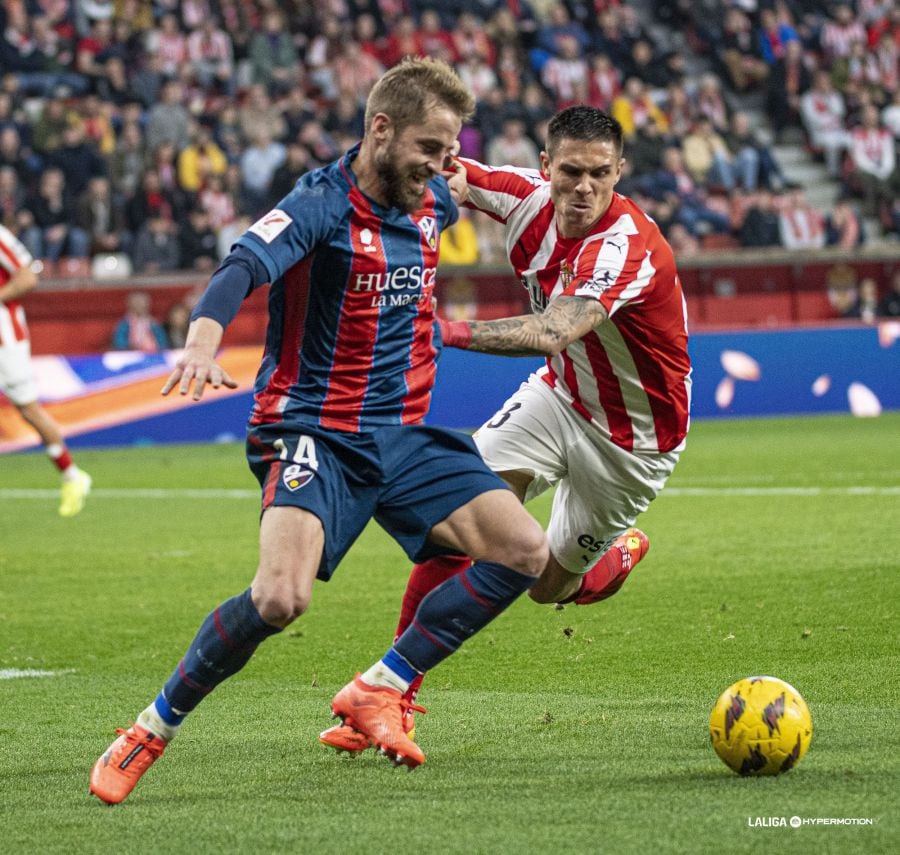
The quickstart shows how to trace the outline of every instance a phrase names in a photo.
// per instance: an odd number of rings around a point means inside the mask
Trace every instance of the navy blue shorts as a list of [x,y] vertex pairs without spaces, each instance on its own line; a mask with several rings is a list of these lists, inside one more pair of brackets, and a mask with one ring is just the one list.
[[303,508],[315,514],[323,523],[326,545],[317,578],[327,580],[369,521],[374,518],[401,546],[415,563],[452,550],[427,540],[432,527],[477,496],[490,490],[507,489],[507,485],[485,465],[468,435],[428,426],[387,426],[368,433],[349,433],[305,425],[290,433],[283,424],[258,426],[248,432],[246,458],[262,489],[262,507],[287,506]]

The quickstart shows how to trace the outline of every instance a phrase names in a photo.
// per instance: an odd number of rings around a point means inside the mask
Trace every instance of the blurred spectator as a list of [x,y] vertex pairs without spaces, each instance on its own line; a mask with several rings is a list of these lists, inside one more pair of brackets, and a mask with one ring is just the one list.
[[61,146],[63,139],[63,132],[69,124],[72,117],[63,97],[54,96],[45,100],[39,116],[32,127],[31,138],[34,150],[42,154],[48,154]]
[[126,216],[129,229],[135,234],[147,220],[153,217],[160,217],[173,220],[178,210],[172,195],[163,187],[157,170],[151,167],[143,172],[139,188],[129,200],[126,205]]
[[478,102],[483,101],[489,91],[499,88],[499,81],[493,68],[477,52],[472,52],[456,66],[456,70],[463,83],[473,94]]
[[243,101],[238,109],[237,121],[243,142],[255,139],[258,130],[262,128],[267,129],[273,140],[282,140],[285,134],[286,126],[279,107],[274,104],[265,87],[259,83],[249,86]]
[[770,67],[784,56],[787,44],[793,41],[799,41],[799,36],[790,19],[789,11],[783,4],[775,8],[761,8],[759,14],[758,39],[762,58]]
[[235,91],[233,49],[230,36],[220,27],[217,17],[210,12],[203,19],[198,27],[191,32],[187,39],[187,55],[194,74],[201,87],[233,95]]
[[492,67],[495,59],[495,49],[483,30],[483,22],[474,14],[464,10],[458,17],[455,26],[451,31],[451,37],[457,54],[462,62],[472,55],[480,57],[485,63]]
[[63,144],[47,158],[47,162],[61,170],[66,180],[66,191],[75,196],[80,195],[91,178],[106,174],[106,162],[100,155],[95,145],[87,140],[83,122],[75,119],[63,132]]
[[359,108],[363,107],[369,91],[385,70],[378,60],[363,51],[355,41],[347,40],[342,46],[340,51],[333,61],[334,75],[338,98],[348,96],[355,100]]
[[801,96],[800,103],[802,120],[812,146],[823,154],[830,176],[837,178],[840,171],[841,159],[850,142],[849,135],[844,126],[844,120],[846,109],[843,97],[833,86],[829,72],[825,70],[819,70],[815,74],[812,88]]
[[842,316],[846,318],[859,318],[863,323],[874,324],[878,316],[879,301],[877,283],[873,277],[865,277],[860,281],[856,300]]
[[179,28],[178,19],[174,13],[166,13],[159,18],[158,26],[147,33],[146,38],[146,45],[147,53],[159,57],[159,71],[170,78],[176,76],[179,69],[187,60],[187,37]]
[[725,136],[726,143],[732,155],[740,184],[748,191],[754,191],[760,184],[770,189],[777,190],[783,187],[786,182],[783,174],[771,150],[760,138],[752,126],[748,114],[738,110],[732,115],[730,127]]
[[900,269],[896,269],[893,274],[890,283],[890,289],[884,296],[879,304],[878,311],[879,316],[896,318],[900,316]]
[[111,343],[112,350],[130,350],[154,354],[167,346],[166,334],[162,326],[151,314],[151,297],[146,291],[131,291],[126,298],[126,313],[116,325],[113,331]]
[[804,189],[796,186],[788,189],[779,217],[781,244],[788,249],[819,249],[825,245],[825,227],[823,215],[807,201]]
[[803,123],[802,112],[802,96],[811,86],[811,75],[804,58],[802,45],[797,41],[792,41],[787,44],[784,56],[772,66],[768,81],[766,100],[766,108],[771,120],[776,141],[780,141],[788,128],[793,127],[800,128]]
[[862,193],[864,217],[876,217],[881,213],[883,204],[886,210],[891,201],[900,194],[900,172],[896,168],[895,143],[890,132],[881,125],[878,109],[872,104],[863,109],[862,124],[851,132],[848,184]]
[[264,85],[273,94],[284,94],[299,82],[301,67],[297,50],[291,33],[288,29],[282,12],[276,8],[271,8],[264,14],[262,30],[253,35],[249,43],[248,55],[250,66],[250,77],[252,82]]
[[731,229],[729,217],[706,204],[706,195],[703,188],[699,187],[684,167],[681,150],[677,147],[669,146],[663,153],[662,168],[644,180],[643,185],[648,195],[659,201],[668,201],[675,210],[675,220],[683,225],[692,235],[697,236],[712,231],[720,233],[729,233]]
[[216,175],[210,175],[206,185],[200,192],[198,197],[200,205],[208,213],[210,225],[217,233],[223,226],[232,222],[238,214],[238,208],[235,198],[226,188],[224,178]]
[[698,114],[709,119],[716,131],[722,133],[728,129],[730,117],[730,109],[723,94],[720,80],[714,74],[706,73],[701,76],[694,98],[695,108]]
[[535,169],[540,169],[540,160],[538,148],[525,134],[525,125],[521,119],[510,117],[503,122],[503,131],[500,135],[489,141],[486,150],[486,159],[488,164],[496,166],[505,165]]
[[90,179],[85,189],[77,200],[76,214],[78,227],[85,231],[90,240],[90,254],[117,252],[131,253],[131,236],[126,227],[126,218],[122,204],[114,195],[108,177],[98,176]]
[[682,154],[685,167],[697,184],[705,186],[718,186],[730,192],[736,185],[736,165],[723,137],[715,130],[709,118],[702,116],[696,121],[692,131],[682,140]]
[[191,143],[177,155],[177,173],[179,187],[190,193],[196,193],[203,187],[209,175],[223,175],[227,167],[227,159],[221,148],[213,141],[210,127],[202,122],[194,122],[192,126]]
[[622,93],[612,102],[610,114],[619,121],[622,126],[624,135],[627,140],[631,138],[638,128],[649,122],[657,123],[661,132],[665,133],[668,129],[668,122],[666,116],[653,101],[641,80],[633,77],[626,79]]
[[182,349],[185,345],[190,319],[191,310],[183,301],[175,302],[168,310],[163,325],[166,341],[166,347],[172,349]]
[[732,5],[725,13],[722,37],[719,48],[719,57],[725,68],[731,84],[736,91],[742,92],[756,88],[765,82],[769,74],[769,66],[762,57],[759,48],[759,41],[756,37],[750,19],[742,9]]
[[133,254],[134,267],[137,272],[145,274],[155,274],[179,269],[181,259],[175,224],[169,219],[159,216],[149,218],[138,230],[135,240]]
[[469,211],[465,208],[460,208],[458,221],[441,233],[440,258],[441,264],[452,265],[475,265],[479,259],[479,243],[478,236]]
[[574,40],[577,57],[588,50],[592,41],[584,27],[577,21],[573,21],[565,4],[561,2],[556,2],[549,6],[543,16],[543,23],[539,23],[537,33],[537,45],[549,57],[562,56],[570,42]]
[[12,124],[0,128],[0,166],[6,166],[11,168],[16,172],[21,184],[26,187],[31,185],[36,164],[27,148],[23,144],[19,131]]
[[179,251],[182,267],[197,271],[210,272],[217,266],[218,260],[217,235],[210,225],[210,219],[208,213],[200,207],[193,207],[188,213],[187,222],[182,224],[178,230]]
[[0,167],[0,223],[16,236],[20,231],[19,211],[24,207],[25,192],[19,181],[18,175],[12,167],[5,165]]
[[264,212],[267,206],[270,185],[276,169],[286,160],[286,150],[283,144],[273,140],[268,128],[262,127],[257,130],[252,142],[245,150],[240,163],[243,189],[251,209],[249,213],[253,216]]
[[671,144],[662,135],[657,124],[649,121],[640,128],[629,142],[626,154],[627,159],[633,169],[634,173],[638,175],[645,175],[653,173],[661,168],[663,152]]
[[826,245],[837,247],[846,251],[852,251],[864,243],[864,234],[862,226],[855,210],[849,199],[839,199],[834,205],[832,210],[826,218]]
[[862,23],[856,19],[852,6],[847,3],[841,3],[834,9],[832,18],[826,21],[822,28],[820,38],[820,45],[825,66],[829,67],[840,60],[849,57],[854,43],[859,42],[867,43],[867,35]]
[[695,104],[684,83],[680,82],[672,82],[667,88],[665,97],[662,102],[662,106],[668,127],[668,133],[673,140],[680,140],[690,131],[699,114]]
[[682,223],[672,223],[666,234],[667,239],[671,247],[677,258],[688,257],[697,255],[700,251],[700,244],[698,239],[688,231],[688,230]]
[[57,262],[64,256],[72,258],[88,258],[89,237],[85,231],[77,226],[74,204],[67,190],[64,173],[57,167],[48,167],[40,177],[37,192],[25,205],[31,216],[31,223],[21,236],[22,241],[35,258]]
[[146,153],[142,131],[138,122],[128,122],[123,125],[115,149],[109,159],[109,174],[114,186],[126,199],[130,199],[136,191],[140,182],[146,160]]
[[293,189],[296,181],[310,169],[309,162],[309,154],[306,148],[300,143],[292,140],[287,146],[285,160],[274,172],[269,190],[269,203],[267,207],[273,207]]
[[459,58],[449,30],[444,28],[439,13],[434,9],[425,9],[420,16],[420,27],[417,34],[418,48],[426,56],[442,59],[449,64],[454,64]]
[[601,54],[595,54],[590,61],[590,67],[588,89],[588,99],[590,104],[609,113],[613,101],[621,94],[622,86],[622,76],[620,72],[612,63],[608,56]]
[[896,141],[900,141],[900,85],[892,92],[892,100],[884,109],[881,116],[882,122],[892,133]]
[[781,245],[780,222],[779,214],[775,206],[772,194],[768,189],[762,187],[757,189],[750,206],[746,212],[739,232],[740,242],[743,247],[752,248],[774,247]]
[[148,111],[145,127],[145,141],[148,151],[154,151],[164,142],[172,143],[178,150],[185,148],[190,142],[190,115],[182,103],[183,91],[182,84],[177,80],[170,80],[163,85],[160,95],[160,102],[156,104]]
[[651,42],[645,39],[638,39],[631,46],[630,61],[625,75],[637,77],[650,89],[651,95],[655,98],[666,88],[670,81],[669,71],[661,56],[655,52]]
[[581,48],[578,41],[574,36],[567,35],[557,38],[557,53],[546,60],[541,71],[541,79],[545,87],[550,91],[558,110],[588,100],[588,87],[589,67],[581,52]]

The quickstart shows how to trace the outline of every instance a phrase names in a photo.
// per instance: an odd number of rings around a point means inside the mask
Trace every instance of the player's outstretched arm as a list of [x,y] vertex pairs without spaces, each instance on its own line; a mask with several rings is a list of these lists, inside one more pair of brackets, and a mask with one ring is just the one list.
[[606,319],[608,315],[603,305],[595,299],[562,295],[550,302],[543,313],[488,321],[440,321],[443,342],[447,346],[506,356],[532,356],[537,355],[554,356]]
[[0,303],[3,303],[19,299],[34,288],[37,283],[37,275],[31,265],[26,265],[15,271],[5,285],[0,288]]
[[211,318],[199,317],[190,324],[185,347],[173,370],[161,391],[166,396],[177,385],[182,396],[188,394],[193,381],[193,400],[201,400],[206,383],[217,389],[223,386],[233,389],[238,385],[224,369],[214,361],[224,332],[223,326]]

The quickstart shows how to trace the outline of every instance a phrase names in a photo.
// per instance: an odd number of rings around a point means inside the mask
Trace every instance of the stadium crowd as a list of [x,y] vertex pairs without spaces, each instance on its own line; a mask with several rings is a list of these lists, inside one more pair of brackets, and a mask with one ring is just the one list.
[[[461,135],[462,153],[487,163],[537,167],[547,122],[556,110],[581,101],[606,109],[624,125],[628,163],[618,189],[648,210],[681,256],[716,247],[854,248],[869,238],[862,224],[865,216],[887,234],[900,232],[900,174],[895,156],[900,130],[900,7],[892,0],[861,0],[829,6],[807,0],[669,0],[648,4],[660,25],[682,32],[685,51],[661,44],[636,5],[609,0],[326,0],[6,0],[0,9],[0,219],[51,272],[86,272],[91,257],[109,253],[126,256],[136,273],[212,269],[251,222],[286,194],[300,174],[333,160],[362,136],[365,97],[382,72],[407,54],[439,56],[452,63],[478,100],[477,114]],[[785,177],[771,148],[739,105],[752,94],[764,98],[774,140],[803,144],[824,162],[843,192],[831,210],[819,211]],[[459,263],[503,260],[501,237],[490,221],[463,219],[445,238]]]

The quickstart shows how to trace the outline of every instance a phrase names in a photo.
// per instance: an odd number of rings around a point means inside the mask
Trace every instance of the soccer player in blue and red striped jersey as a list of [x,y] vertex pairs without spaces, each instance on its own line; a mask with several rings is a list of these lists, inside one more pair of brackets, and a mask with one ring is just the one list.
[[91,772],[91,791],[108,804],[121,802],[178,731],[183,719],[214,687],[244,666],[259,643],[299,617],[308,607],[315,578],[327,580],[370,519],[376,519],[415,561],[453,550],[473,557],[474,565],[424,597],[409,628],[374,665],[345,686],[332,700],[332,711],[398,764],[416,767],[426,758],[404,731],[405,691],[420,674],[434,667],[535,583],[548,558],[545,535],[501,479],[486,467],[469,437],[420,424],[428,409],[438,348],[432,294],[441,230],[455,220],[456,209],[445,177],[462,123],[473,112],[473,98],[448,66],[435,60],[410,59],[388,71],[368,96],[365,139],[336,163],[304,176],[280,204],[247,230],[214,276],[195,310],[184,352],[162,390],[201,398],[206,385],[235,387],[233,379],[214,361],[224,330],[254,287],[271,282],[268,332],[247,434],[247,459],[262,488],[259,566],[249,589],[213,609],[159,695],[99,758]]

